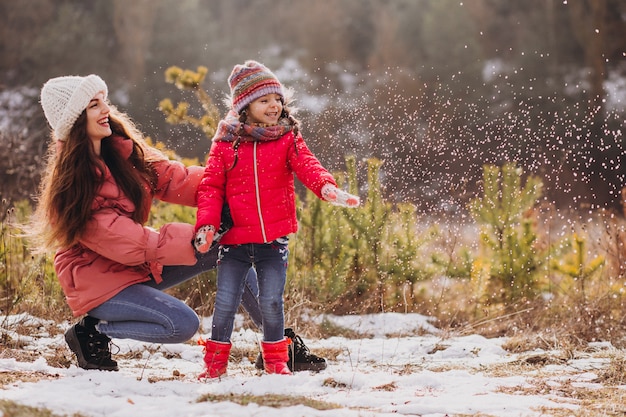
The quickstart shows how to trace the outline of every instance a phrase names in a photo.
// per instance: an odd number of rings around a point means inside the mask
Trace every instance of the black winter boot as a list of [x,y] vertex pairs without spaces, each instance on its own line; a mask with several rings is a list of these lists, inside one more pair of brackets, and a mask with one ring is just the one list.
[[[325,359],[311,353],[300,336],[296,335],[292,328],[286,328],[284,333],[291,341],[288,352],[289,354],[289,360],[287,364],[289,368],[292,372],[305,371],[311,371],[318,372],[327,368],[327,364]],[[255,363],[255,367],[260,370],[264,370],[264,365],[262,355],[259,353]]]
[[86,316],[76,324],[68,329],[65,334],[65,339],[69,347],[76,356],[80,367],[84,369],[94,369],[110,371],[118,371],[118,366],[117,362],[111,359],[111,354],[110,347],[111,339],[105,335],[97,331],[95,327],[99,320],[90,316]]

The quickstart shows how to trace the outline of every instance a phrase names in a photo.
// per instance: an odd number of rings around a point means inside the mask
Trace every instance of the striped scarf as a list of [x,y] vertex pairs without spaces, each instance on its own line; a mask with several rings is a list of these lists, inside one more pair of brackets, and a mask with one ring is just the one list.
[[225,118],[219,122],[217,129],[212,141],[216,141],[233,142],[234,148],[238,147],[239,142],[247,142],[268,141],[277,140],[288,132],[292,131],[294,127],[288,119],[284,118],[279,120],[278,124],[268,126],[250,125],[241,123],[238,118],[236,113],[231,110]]

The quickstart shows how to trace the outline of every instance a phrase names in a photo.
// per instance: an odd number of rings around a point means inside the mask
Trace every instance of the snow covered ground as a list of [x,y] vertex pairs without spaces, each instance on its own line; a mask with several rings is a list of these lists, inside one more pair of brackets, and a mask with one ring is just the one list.
[[[362,335],[357,338],[334,337],[320,340],[304,339],[314,353],[335,352],[326,370],[318,373],[298,372],[291,376],[260,374],[247,359],[231,362],[227,376],[219,380],[198,381],[197,376],[202,370],[202,347],[191,343],[172,345],[146,345],[126,340],[114,340],[121,350],[115,357],[120,365],[120,372],[85,371],[72,365],[68,368],[50,366],[44,357],[46,352],[66,349],[62,333],[70,323],[59,325],[59,333],[52,336],[45,330],[56,324],[27,316],[10,316],[4,330],[12,328],[10,321],[29,322],[32,330],[28,336],[7,332],[12,339],[20,338],[24,349],[42,354],[34,361],[22,361],[0,354],[0,373],[20,374],[20,380],[12,380],[0,389],[0,398],[39,408],[45,408],[58,415],[123,417],[222,416],[297,416],[352,417],[408,415],[433,417],[458,415],[521,416],[550,415],[550,410],[558,409],[578,413],[581,402],[558,392],[562,383],[593,389],[602,386],[593,382],[599,369],[607,365],[607,355],[588,355],[551,364],[521,366],[525,357],[551,354],[537,351],[514,355],[501,348],[506,339],[488,339],[475,335],[445,337],[422,315],[386,313],[366,316],[325,316],[324,320]],[[258,352],[257,347],[261,334],[239,327],[233,335],[233,348]],[[297,400],[282,408],[259,404],[255,398],[269,395],[308,398],[318,401],[309,407]],[[613,349],[609,344],[598,344],[595,350],[608,352]],[[539,380],[555,389],[534,389]],[[241,398],[250,398],[250,402],[241,404]],[[209,328],[210,320],[205,319],[204,328]]]

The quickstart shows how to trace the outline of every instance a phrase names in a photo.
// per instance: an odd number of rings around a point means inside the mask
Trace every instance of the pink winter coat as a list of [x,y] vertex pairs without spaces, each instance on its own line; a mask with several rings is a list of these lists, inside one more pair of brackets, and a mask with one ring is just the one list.
[[302,183],[321,199],[321,188],[327,183],[336,184],[334,179],[311,152],[300,135],[294,140],[294,134],[290,132],[275,140],[251,142],[241,141],[237,151],[237,161],[233,169],[228,169],[234,165],[235,153],[231,142],[223,141],[214,141],[211,147],[204,174],[198,190],[198,207],[196,229],[204,225],[213,225],[217,231],[219,226],[222,203],[228,203],[233,220],[233,227],[220,239],[220,244],[229,245],[248,243],[266,243],[297,231],[294,179],[294,172]]
[[[79,242],[70,248],[58,251],[55,256],[54,266],[68,304],[76,317],[86,313],[131,285],[147,281],[153,278],[158,282],[162,281],[160,273],[163,265],[192,265],[196,263],[195,253],[191,243],[194,235],[193,225],[184,223],[170,223],[163,226],[157,231],[134,222],[130,217],[135,208],[133,204],[120,190],[107,168],[104,182],[92,204],[93,215],[87,226],[86,232]],[[152,163],[158,176],[155,198],[163,201],[190,206],[196,206],[196,191],[203,172],[203,167],[186,167],[179,162],[164,160]],[[121,138],[111,138],[120,152],[130,157],[133,141]]]

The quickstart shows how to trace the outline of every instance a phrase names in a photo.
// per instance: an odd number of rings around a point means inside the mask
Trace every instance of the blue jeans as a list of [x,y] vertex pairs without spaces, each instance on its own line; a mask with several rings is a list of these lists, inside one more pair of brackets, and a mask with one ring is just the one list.
[[288,260],[288,245],[286,240],[276,241],[265,244],[248,244],[220,247],[217,278],[217,292],[213,317],[211,340],[229,343],[234,324],[234,318],[246,287],[247,274],[252,266],[256,270],[259,294],[257,299],[261,310],[262,320],[263,340],[267,342],[278,341],[284,339],[284,317],[283,298]]
[[[217,263],[218,248],[216,244],[208,253],[197,255],[198,261],[194,266],[164,266],[162,273],[163,280],[159,285],[153,281],[132,285],[90,311],[88,315],[102,320],[98,325],[99,331],[112,338],[126,338],[154,343],[180,343],[192,338],[199,328],[199,319],[195,312],[182,301],[163,292],[163,290],[176,286],[204,272],[215,268]],[[251,267],[246,275],[247,283],[241,303],[259,329],[263,321],[256,294],[256,273]]]

